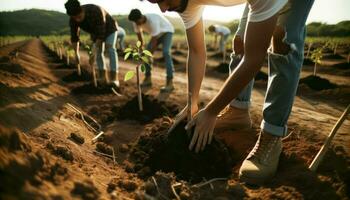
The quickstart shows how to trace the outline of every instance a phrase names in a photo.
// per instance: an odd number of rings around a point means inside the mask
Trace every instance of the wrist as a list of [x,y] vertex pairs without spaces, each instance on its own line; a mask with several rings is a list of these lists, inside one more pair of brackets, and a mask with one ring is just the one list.
[[217,116],[218,115],[220,111],[217,109],[216,109],[214,105],[210,102],[204,109],[206,110],[206,113],[207,111],[210,115]]

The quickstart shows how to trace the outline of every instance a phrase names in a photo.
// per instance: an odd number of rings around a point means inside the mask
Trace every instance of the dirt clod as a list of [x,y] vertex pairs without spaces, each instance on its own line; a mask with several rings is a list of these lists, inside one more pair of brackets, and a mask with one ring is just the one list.
[[320,90],[333,89],[338,87],[337,85],[332,83],[329,80],[316,76],[311,75],[304,78],[300,79],[299,83],[301,84],[305,84],[312,89],[320,91]]
[[91,181],[87,180],[84,182],[76,182],[74,183],[74,187],[72,191],[71,192],[72,195],[79,196],[83,199],[90,200],[94,200],[99,198],[100,193],[98,190]]
[[56,155],[59,156],[68,161],[73,161],[74,159],[72,151],[67,147],[62,145],[58,145],[54,144],[50,141],[49,141],[46,146],[49,149]]
[[79,144],[83,144],[85,141],[84,137],[82,136],[78,133],[71,133],[70,135],[70,139],[71,139],[75,142]]
[[114,154],[113,153],[112,147],[102,142],[98,142],[96,145],[96,150],[103,153],[110,155]]

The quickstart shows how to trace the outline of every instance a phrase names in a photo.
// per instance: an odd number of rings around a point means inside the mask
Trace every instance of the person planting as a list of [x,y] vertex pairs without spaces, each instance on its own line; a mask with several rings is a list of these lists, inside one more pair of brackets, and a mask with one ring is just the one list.
[[[134,30],[137,34],[139,40],[142,46],[144,45],[143,32],[147,32],[152,36],[147,46],[147,50],[148,50],[153,54],[156,49],[158,45],[162,44],[162,49],[166,67],[166,85],[160,89],[163,92],[170,92],[174,90],[173,81],[174,71],[174,67],[171,55],[171,49],[174,30],[173,26],[164,16],[157,14],[142,14],[140,10],[136,9],[132,9],[129,15],[128,19],[133,22]],[[151,65],[147,64],[146,67],[145,78],[142,84],[143,87],[148,87],[152,85],[151,76]]]
[[[282,138],[287,132],[287,121],[290,114],[299,79],[300,70],[303,60],[303,52],[305,36],[305,23],[314,0],[258,0],[245,1],[241,0],[147,0],[153,3],[157,3],[162,12],[169,11],[179,12],[185,25],[189,48],[188,63],[188,90],[192,95],[192,108],[185,107],[177,116],[170,130],[186,117],[187,110],[190,109],[194,119],[187,124],[187,129],[196,126],[189,147],[197,152],[204,149],[206,145],[212,141],[213,134],[217,119],[217,115],[230,103],[224,115],[232,121],[232,128],[241,129],[250,125],[249,109],[252,80],[261,67],[272,37],[272,50],[268,53],[269,59],[269,78],[263,111],[263,118],[258,140],[255,146],[244,161],[239,172],[240,179],[248,183],[260,184],[272,177],[276,172],[282,147]],[[243,42],[244,55],[242,60],[229,77],[219,92],[204,109],[198,111],[199,91],[205,70],[206,53],[203,27],[202,14],[205,5],[232,6],[245,2],[250,6],[245,16],[247,20]]]
[[226,42],[231,33],[231,32],[229,28],[225,26],[219,25],[215,24],[217,25],[210,25],[208,29],[210,33],[213,33],[214,35],[214,48],[218,47],[217,46],[217,40],[218,36],[220,37],[219,46],[219,52],[222,53],[223,57],[223,62],[225,62],[226,54]]
[[125,48],[125,40],[124,42],[126,34],[125,29],[119,26],[117,27],[118,31],[117,38],[120,51],[122,51],[123,52]]
[[[119,87],[118,68],[118,60],[117,53],[115,48],[117,39],[117,23],[106,10],[97,5],[89,4],[84,5],[80,5],[80,2],[77,0],[68,0],[65,4],[65,6],[67,13],[70,17],[69,23],[71,32],[71,41],[76,54],[76,58],[79,65],[80,64],[79,43],[80,29],[81,29],[89,33],[94,44],[92,50],[93,57],[91,58],[93,63],[95,55],[98,68],[98,78],[100,82],[104,79],[108,82],[110,80],[114,87]],[[107,49],[110,61],[110,69],[109,74],[105,68],[104,50]]]

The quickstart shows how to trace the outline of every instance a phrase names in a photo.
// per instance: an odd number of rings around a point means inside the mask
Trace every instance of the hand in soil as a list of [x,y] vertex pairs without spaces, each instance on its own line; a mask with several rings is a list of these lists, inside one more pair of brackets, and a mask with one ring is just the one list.
[[[175,129],[180,122],[186,119],[187,115],[188,105],[186,105],[186,107],[175,116],[174,121],[171,127],[169,128],[168,133],[169,133]],[[196,104],[192,104],[192,107],[191,112],[192,116],[196,113],[198,112],[198,105]]]
[[195,152],[198,153],[199,151],[203,151],[206,145],[211,143],[215,126],[216,122],[216,115],[214,115],[209,112],[205,109],[201,109],[194,117],[186,126],[185,129],[187,130],[193,128],[191,127],[195,127],[193,136],[188,149],[192,150],[195,145],[196,145]]

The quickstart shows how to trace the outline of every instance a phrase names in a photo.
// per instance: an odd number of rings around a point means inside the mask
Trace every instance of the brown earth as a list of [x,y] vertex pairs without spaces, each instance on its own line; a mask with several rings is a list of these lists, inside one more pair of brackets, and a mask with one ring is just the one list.
[[[253,129],[244,131],[228,131],[216,133],[219,148],[204,156],[201,161],[209,166],[197,166],[200,170],[192,169],[185,160],[181,162],[181,155],[196,159],[201,157],[185,151],[186,137],[180,133],[175,134],[176,142],[167,141],[165,133],[171,122],[165,112],[153,117],[145,122],[118,114],[121,109],[136,96],[135,81],[122,82],[122,96],[118,96],[107,89],[102,92],[92,88],[77,93],[73,91],[90,84],[87,64],[83,62],[83,67],[86,71],[84,78],[75,80],[74,66],[67,66],[39,40],[35,39],[6,46],[0,49],[0,181],[0,199],[153,199],[174,199],[177,195],[182,199],[350,199],[350,121],[346,120],[334,139],[333,144],[317,172],[310,172],[307,168],[340,115],[350,101],[350,80],[337,69],[322,65],[317,76],[337,84],[337,88],[318,91],[313,90],[304,84],[300,85],[288,125],[290,136],[284,139],[284,146],[277,175],[262,187],[249,186],[239,182],[237,174],[240,164],[254,143],[258,132],[266,84],[264,79],[257,81],[253,93],[253,105],[251,111],[253,122]],[[184,106],[186,99],[187,78],[183,72],[177,72],[175,78],[176,90],[170,94],[158,92],[165,80],[164,69],[154,67],[153,72],[153,88],[142,91],[161,106],[171,105],[171,116]],[[204,81],[201,92],[202,106],[208,102],[219,90],[228,75],[215,73],[208,66],[207,76]],[[233,162],[218,166],[226,170],[231,169],[229,173],[214,173],[209,163],[227,155],[221,151],[228,152]],[[133,69],[134,64],[120,61],[122,75],[129,69]],[[302,78],[309,76],[312,69],[306,67],[301,74]],[[142,142],[147,142],[153,148],[145,148],[136,155],[135,150],[145,146]],[[162,165],[152,166],[164,160],[171,164],[171,168],[167,168]],[[95,144],[91,142],[99,131],[105,131]],[[180,163],[187,167],[186,176],[176,164]],[[171,145],[183,144],[177,152]],[[202,183],[212,178],[224,178],[228,180],[215,179],[209,183]],[[136,164],[144,166],[141,174]],[[221,138],[225,138],[226,144],[219,143]],[[219,62],[210,60],[214,67]],[[138,115],[134,109],[130,115]],[[84,54],[82,60],[88,60]],[[159,141],[160,146],[153,146]],[[266,67],[261,70],[266,73]],[[156,152],[151,150],[161,148]],[[19,53],[13,57],[15,51]]]

